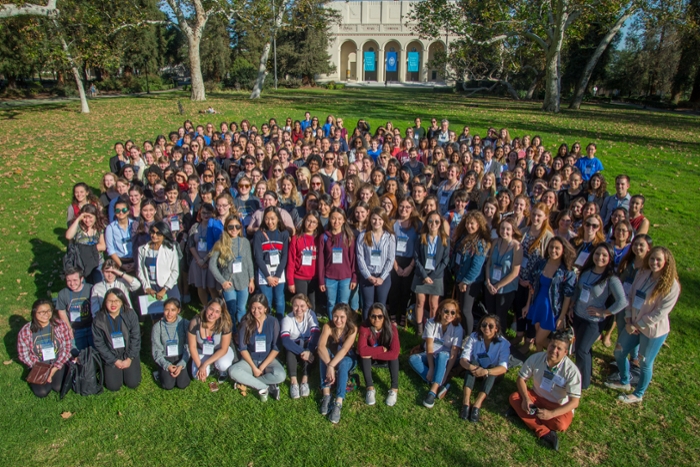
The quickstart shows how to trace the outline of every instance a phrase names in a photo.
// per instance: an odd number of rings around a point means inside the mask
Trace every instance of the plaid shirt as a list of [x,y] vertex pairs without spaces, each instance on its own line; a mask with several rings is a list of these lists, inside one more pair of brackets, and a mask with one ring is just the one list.
[[[66,362],[70,359],[71,355],[72,340],[68,326],[64,321],[58,320],[57,324],[51,322],[53,333],[54,348],[57,350],[56,358],[53,362],[52,366],[60,370]],[[32,339],[31,322],[23,326],[18,335],[17,347],[20,360],[31,369],[35,364],[42,361],[41,356],[41,350],[36,348]]]

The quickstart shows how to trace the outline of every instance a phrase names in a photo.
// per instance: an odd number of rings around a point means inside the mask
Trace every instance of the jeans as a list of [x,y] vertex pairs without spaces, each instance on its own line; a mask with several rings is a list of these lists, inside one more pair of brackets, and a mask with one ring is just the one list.
[[445,376],[446,369],[450,356],[449,352],[440,351],[433,354],[434,363],[433,380],[428,382],[427,377],[429,370],[427,353],[416,354],[409,356],[409,365],[420,375],[422,379],[429,383],[438,383],[439,387],[443,385],[443,380]]
[[271,363],[265,368],[264,373],[258,377],[253,376],[252,367],[245,360],[241,359],[240,361],[232,365],[228,371],[230,378],[243,385],[254,388],[259,391],[267,389],[269,385],[278,384],[282,383],[286,377],[286,373],[284,367],[277,359],[273,359]]
[[367,321],[370,307],[375,303],[380,303],[386,306],[387,300],[391,286],[391,274],[383,282],[381,285],[377,286],[372,285],[369,281],[365,280],[364,278],[360,280],[360,285],[363,302],[362,313],[363,319]]
[[642,398],[650,383],[653,373],[653,363],[668,335],[668,334],[654,338],[650,338],[642,334],[630,335],[625,328],[619,329],[618,341],[614,353],[617,362],[621,380],[621,384],[630,384],[629,363],[626,356],[639,344],[640,377],[634,392],[633,393],[636,397]]
[[[625,322],[625,315],[624,310],[615,315],[618,333],[618,339],[621,332],[625,327],[626,323]],[[639,356],[639,344],[630,351],[631,360],[638,360]]]
[[327,291],[326,291],[328,302],[327,301],[329,319],[332,319],[332,311],[334,306],[339,303],[349,304],[350,296],[350,284],[351,280],[350,278],[339,280],[325,278],[325,283]]
[[[346,355],[336,367],[336,378],[335,382],[336,386],[336,397],[339,398],[344,399],[346,395],[346,389],[349,377],[349,373],[356,367],[356,361],[352,356]],[[331,387],[326,383],[325,378],[327,370],[327,365],[319,357],[319,364],[321,384],[322,389]],[[333,359],[333,355],[329,352],[329,353]]]
[[355,289],[351,290],[350,291],[349,304],[352,310],[359,310],[360,308],[360,295],[361,295],[359,291],[360,289],[359,284]]
[[267,285],[259,285],[260,289],[267,299],[269,304],[270,308],[275,310],[276,317],[280,320],[284,317],[285,311],[285,298],[284,293],[285,283],[280,283],[274,287]]
[[237,325],[246,313],[246,307],[249,295],[247,287],[242,290],[235,290],[233,287],[228,290],[222,290],[222,294],[233,323]]
[[82,350],[89,347],[94,345],[93,339],[92,328],[90,326],[80,329],[74,329],[73,331],[74,337],[72,341],[72,348],[79,350]]
[[581,374],[581,388],[586,389],[590,386],[592,373],[592,355],[591,351],[593,346],[600,336],[604,322],[591,321],[580,317],[578,315],[574,315],[573,325],[575,337],[575,348],[576,364]]

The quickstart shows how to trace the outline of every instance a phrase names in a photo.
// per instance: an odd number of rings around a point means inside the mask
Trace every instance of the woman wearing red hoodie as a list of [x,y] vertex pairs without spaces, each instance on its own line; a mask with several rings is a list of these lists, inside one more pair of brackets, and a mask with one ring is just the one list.
[[391,380],[391,386],[386,399],[386,404],[393,407],[397,402],[400,345],[398,332],[396,324],[391,322],[386,307],[380,303],[375,303],[370,307],[367,321],[360,326],[357,350],[360,359],[361,367],[367,387],[366,398],[366,403],[373,406],[376,402],[376,393],[372,377],[372,362],[388,363]]
[[302,227],[294,237],[290,240],[286,272],[288,288],[292,294],[304,294],[309,298],[311,309],[315,310],[315,292],[318,286],[317,275],[317,238],[323,232],[318,212],[312,210],[302,219]]

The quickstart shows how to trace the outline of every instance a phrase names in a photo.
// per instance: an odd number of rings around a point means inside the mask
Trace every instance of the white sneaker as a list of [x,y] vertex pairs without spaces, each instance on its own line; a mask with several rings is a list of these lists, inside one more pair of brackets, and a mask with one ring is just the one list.
[[388,393],[386,400],[386,405],[392,407],[396,404],[397,400],[397,392],[394,390],[390,390]]
[[299,399],[300,397],[300,389],[298,384],[292,384],[290,387],[290,398],[293,399]]
[[310,388],[308,383],[301,383],[300,388],[300,396],[303,397],[309,397],[310,393]]
[[371,406],[376,404],[376,390],[367,390],[366,395],[366,404]]
[[268,391],[267,389],[263,389],[258,391],[260,398],[261,402],[267,402],[268,398]]

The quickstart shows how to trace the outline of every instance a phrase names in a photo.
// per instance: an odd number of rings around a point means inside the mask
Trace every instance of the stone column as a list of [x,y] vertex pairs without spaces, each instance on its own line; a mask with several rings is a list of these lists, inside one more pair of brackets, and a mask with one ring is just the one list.
[[384,82],[385,78],[385,71],[386,66],[384,53],[384,49],[380,48],[378,51],[377,62],[377,82]]
[[356,73],[357,71],[356,81],[362,81],[364,77],[364,59],[363,52],[361,48],[358,48],[356,54]]
[[405,46],[402,46],[399,52],[400,57],[397,61],[397,70],[400,84],[406,82],[407,58],[407,52]]
[[430,77],[429,78],[428,61],[428,49],[424,43],[422,43],[423,47],[423,51],[421,53],[421,66],[420,81],[425,82],[429,81]]

